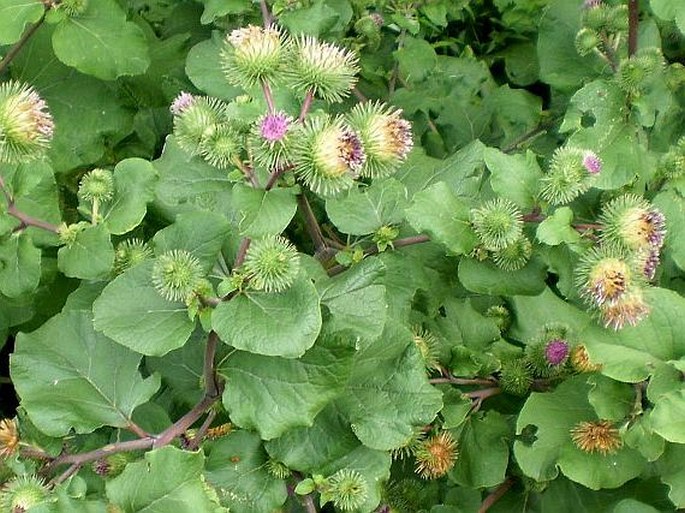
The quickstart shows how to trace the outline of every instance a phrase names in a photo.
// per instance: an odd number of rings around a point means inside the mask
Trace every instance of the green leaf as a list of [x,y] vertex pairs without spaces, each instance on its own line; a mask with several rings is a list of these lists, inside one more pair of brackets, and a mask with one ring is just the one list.
[[364,235],[372,233],[382,226],[386,225],[399,224],[404,218],[404,211],[407,201],[407,191],[401,183],[391,178],[386,180],[375,180],[370,186],[363,188],[353,188],[346,195],[326,200],[326,211],[331,221],[342,233],[353,235]]
[[[242,93],[243,89],[229,84],[223,70],[217,64],[220,60],[220,55],[224,37],[218,32],[213,32],[211,39],[202,41],[192,47],[188,53],[186,61],[186,72],[188,77],[197,88],[212,96],[228,101]],[[219,169],[211,167],[220,175]]]
[[488,261],[481,262],[472,258],[462,258],[459,262],[458,273],[460,281],[466,289],[476,293],[492,295],[538,295],[545,289],[546,267],[542,261],[536,258],[532,258],[527,265],[517,271],[505,271]]
[[685,353],[685,340],[681,335],[685,330],[685,318],[682,314],[685,309],[685,298],[670,290],[651,287],[644,292],[645,299],[652,309],[650,315],[633,328],[629,326],[617,331],[594,325],[589,326],[580,336],[584,342],[593,362],[601,363],[603,374],[619,381],[630,382],[638,382],[644,380],[653,373],[658,363],[681,358]]
[[558,89],[567,90],[579,86],[589,78],[597,76],[605,63],[593,55],[585,57],[580,56],[576,50],[575,43],[575,37],[580,28],[581,15],[579,2],[564,0],[553,0],[548,3],[541,16],[537,41],[537,51],[540,68],[540,77],[542,81]]
[[58,267],[66,276],[89,280],[97,280],[106,278],[109,274],[114,261],[114,251],[109,232],[104,224],[89,226],[77,234],[74,242],[66,246],[61,247],[58,252]]
[[355,434],[364,445],[374,449],[387,450],[406,445],[414,434],[417,427],[430,423],[442,406],[441,393],[428,383],[423,360],[411,339],[411,335],[407,330],[387,327],[383,336],[360,349],[355,357],[346,392],[340,400],[345,407]]
[[33,245],[31,238],[28,234],[21,232],[0,241],[0,293],[10,297],[16,297],[33,292],[38,287],[41,273],[41,251]]
[[297,202],[294,192],[290,189],[278,188],[267,191],[250,187],[242,184],[236,184],[233,189],[233,207],[239,220],[240,235],[255,238],[281,234],[289,224],[297,209]]
[[495,148],[486,148],[484,152],[485,163],[492,174],[490,181],[492,188],[497,194],[510,200],[523,209],[531,209],[535,204],[535,198],[539,185],[539,180],[543,175],[533,153],[529,151],[524,155],[508,155]]
[[[323,304],[327,307],[331,314],[331,318],[327,326],[332,331],[344,331],[349,330],[367,339],[374,339],[382,333],[388,314],[388,306],[385,286],[378,283],[385,271],[385,265],[377,258],[367,259],[329,280],[323,280],[317,283]],[[364,305],[363,309],[358,307]]]
[[665,20],[674,20],[682,33],[685,34],[685,5],[677,0],[650,0],[650,6],[654,13],[659,17]]
[[526,475],[540,481],[552,480],[556,477],[559,470],[570,479],[594,490],[602,488],[615,488],[636,477],[644,470],[645,462],[639,452],[624,445],[614,453],[603,455],[599,452],[585,453],[575,446],[572,440],[570,431],[580,422],[597,420],[597,415],[588,401],[588,385],[584,382],[587,378],[581,375],[564,381],[551,393],[532,393],[521,410],[517,422],[517,434],[521,435],[524,430],[534,432],[534,439],[532,443],[521,440],[514,441],[514,452],[519,465]]
[[102,221],[107,227],[110,233],[119,235],[129,232],[143,220],[147,210],[147,205],[154,197],[154,188],[157,176],[156,171],[149,161],[138,158],[129,158],[119,162],[114,169],[113,177],[115,190],[113,198],[104,205],[102,211]]
[[258,354],[291,358],[299,358],[314,344],[321,328],[322,322],[318,293],[306,276],[300,275],[289,289],[280,293],[271,293],[255,291],[247,291],[226,302],[219,303],[212,315],[212,327],[219,335],[223,341],[238,349]]
[[11,44],[19,40],[27,24],[38,22],[45,10],[45,6],[41,0],[26,0],[19,2],[16,0],[0,0],[0,45],[4,45]]
[[207,458],[205,474],[208,482],[215,487],[222,504],[230,508],[231,513],[263,513],[269,511],[276,511],[286,501],[287,493],[285,482],[271,476],[265,468],[266,457],[258,435],[245,431],[238,431],[227,437],[210,444],[206,444]]
[[588,384],[592,387],[588,395],[588,400],[595,410],[599,418],[611,420],[618,422],[627,417],[630,413],[634,405],[635,399],[635,394],[632,387],[627,384],[618,382],[602,375],[593,375],[588,378]]
[[156,256],[172,250],[186,250],[198,258],[205,272],[211,270],[216,261],[229,229],[228,221],[218,214],[203,212],[188,212],[177,216],[173,224],[157,232],[153,239]]
[[89,433],[102,426],[127,427],[135,407],[149,400],[160,386],[159,376],[153,376],[143,379],[138,370],[141,356],[115,343],[93,329],[90,311],[71,311],[53,317],[37,330],[29,334],[23,333],[18,334],[16,350],[11,359],[11,370],[12,380],[21,398],[21,403],[40,430],[52,436],[65,436],[73,429],[78,433]]
[[509,445],[508,441],[510,430],[506,418],[494,410],[481,415],[471,416],[465,424],[459,439],[459,454],[454,468],[449,474],[451,479],[463,486],[473,488],[493,487],[504,481],[509,457]]
[[194,329],[195,323],[189,319],[185,305],[167,300],[159,294],[152,283],[151,275],[154,262],[147,261],[126,271],[108,284],[93,305],[94,324],[97,329],[120,344],[145,355],[160,356],[185,344]]
[[333,403],[328,406],[316,417],[312,426],[300,428],[289,431],[279,438],[267,443],[267,450],[273,458],[286,464],[289,468],[306,473],[315,473],[327,477],[339,470],[345,468],[358,471],[367,481],[369,497],[359,511],[371,513],[380,503],[384,483],[390,476],[391,457],[388,452],[368,448],[360,443],[338,403]]
[[[519,144],[520,140],[535,130],[541,120],[542,114],[542,101],[540,97],[524,89],[513,89],[506,83],[490,93],[484,100],[484,108],[492,110],[493,120],[503,133],[502,141],[500,143],[501,148]],[[529,151],[525,158],[534,169],[540,170],[533,155]],[[532,185],[533,181],[527,185]]]
[[412,37],[405,37],[402,46],[393,52],[398,64],[399,71],[406,81],[412,83],[417,83],[423,81],[437,65],[437,55],[431,44],[425,40]]
[[201,452],[188,452],[170,446],[145,453],[144,461],[129,463],[121,474],[106,484],[107,498],[126,513],[189,513],[217,513],[224,510],[219,507],[209,494],[202,475],[205,459]]
[[305,34],[313,36],[319,36],[334,27],[340,15],[323,0],[315,0],[309,7],[285,12],[279,17],[279,22],[293,34]]
[[177,212],[200,211],[207,211],[222,213],[229,219],[233,217],[232,202],[232,191],[233,183],[228,177],[226,172],[208,164],[198,157],[192,157],[178,147],[173,136],[168,136],[161,157],[153,162],[159,174],[159,180],[156,193],[158,202],[162,208],[169,212],[169,216],[172,220]]
[[205,8],[201,18],[201,24],[207,24],[211,23],[216,19],[231,14],[240,14],[250,10],[251,6],[251,0],[202,0],[202,2],[205,6]]
[[350,371],[351,359],[354,349],[342,338],[330,337],[312,347],[301,359],[288,359],[280,357],[257,355],[239,351],[232,354],[218,369],[232,383],[224,390],[223,401],[233,423],[242,428],[257,430],[263,440],[270,440],[295,427],[311,425],[315,417],[328,403],[342,392]]
[[419,232],[427,232],[433,241],[444,244],[452,254],[467,254],[477,245],[477,238],[470,224],[470,202],[462,198],[455,196],[446,183],[440,181],[415,195],[413,203],[406,211],[407,221]]
[[670,487],[669,497],[673,503],[677,508],[681,508],[685,507],[685,466],[682,465],[685,457],[685,445],[681,444],[668,444],[665,453],[657,462],[657,466],[662,481]]
[[676,391],[661,396],[650,414],[653,430],[669,442],[685,444],[685,387],[680,390]]
[[661,513],[653,507],[633,499],[624,499],[617,504],[614,508],[611,513]]
[[665,241],[664,251],[672,258],[674,262],[681,270],[685,270],[685,223],[678,221],[685,218],[685,201],[682,196],[673,190],[668,190],[658,194],[653,200],[653,204],[659,208],[666,218],[668,232]]
[[556,246],[563,243],[574,244],[580,241],[580,235],[571,225],[574,215],[572,209],[568,207],[561,207],[556,209],[553,213],[539,224],[536,233],[537,239],[545,244],[552,246]]
[[144,73],[150,63],[146,38],[142,30],[134,23],[126,21],[126,14],[115,0],[100,0],[86,3],[86,9],[79,17],[67,17],[58,25],[53,34],[53,46],[56,56],[64,63],[77,69],[82,72],[104,80],[113,80],[124,75],[138,75]]

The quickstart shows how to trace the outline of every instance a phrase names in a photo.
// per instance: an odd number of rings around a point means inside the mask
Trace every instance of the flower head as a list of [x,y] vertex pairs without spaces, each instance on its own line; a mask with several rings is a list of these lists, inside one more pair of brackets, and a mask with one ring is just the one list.
[[196,97],[189,93],[181,91],[177,96],[172,103],[170,107],[170,112],[176,116],[180,115],[187,110],[195,103]]
[[432,436],[420,442],[414,452],[416,463],[415,472],[425,479],[435,479],[444,476],[454,465],[458,456],[457,444],[449,431],[442,431],[437,435]]
[[199,153],[207,163],[221,169],[227,168],[232,163],[239,159],[240,149],[240,140],[238,135],[234,129],[228,124],[221,124],[216,126],[214,130],[206,134],[200,143],[199,148]]
[[33,88],[13,81],[0,84],[0,162],[14,163],[27,161],[41,156],[48,147],[53,137],[53,121],[45,102]]
[[233,85],[245,87],[251,87],[261,82],[273,82],[279,78],[282,70],[282,64],[287,44],[280,31],[273,25],[265,28],[258,26],[250,25],[232,31],[226,38],[221,54],[223,69],[228,80]]
[[532,244],[526,236],[522,235],[520,238],[493,253],[493,260],[497,266],[506,271],[514,271],[520,269],[525,266],[528,262],[532,253]]
[[600,173],[602,168],[602,162],[598,155],[591,151],[586,151],[583,156],[582,162],[587,172],[594,175]]
[[580,422],[571,429],[571,437],[575,445],[584,452],[589,453],[593,453],[598,452],[604,456],[615,452],[622,446],[622,441],[618,430],[609,420],[601,420],[597,421],[588,421]]
[[78,196],[88,201],[99,202],[103,202],[111,199],[114,193],[114,180],[112,172],[104,169],[96,168],[84,175],[81,180],[78,191]]
[[406,158],[413,146],[411,123],[400,117],[402,110],[394,110],[380,103],[366,102],[355,106],[346,117],[350,126],[359,134],[366,152],[367,158],[365,164],[360,171],[360,175],[373,178],[388,176],[393,173]]
[[[185,99],[174,110],[173,129],[177,142],[182,149],[192,155],[200,154],[203,150],[201,145],[207,139],[213,136],[220,126],[227,122],[226,117],[227,105],[219,100],[205,97],[193,97],[192,101]],[[178,101],[178,96],[174,103]]]
[[572,366],[577,372],[586,373],[595,372],[601,370],[601,364],[595,364],[591,362],[585,346],[581,344],[578,344],[571,350],[570,361]]
[[267,292],[281,292],[287,290],[294,282],[299,272],[300,262],[296,248],[284,238],[279,236],[271,236],[252,241],[248,249],[243,266],[248,277],[250,286],[255,289]]
[[434,334],[427,330],[419,326],[414,326],[412,329],[412,336],[414,343],[418,350],[424,362],[426,369],[431,370],[436,370],[440,368],[438,345],[438,340]]
[[567,341],[559,339],[554,339],[546,344],[544,351],[545,359],[550,366],[559,366],[566,362],[569,355],[569,345]]
[[593,183],[593,178],[601,167],[601,162],[594,153],[573,147],[562,147],[555,150],[548,172],[540,179],[540,195],[542,199],[556,205],[569,203],[581,194],[587,191]]
[[347,96],[356,83],[359,69],[357,56],[353,53],[330,43],[322,42],[311,36],[300,36],[294,40],[293,49],[287,71],[288,77],[293,88],[302,93],[311,92],[329,102],[338,102]]
[[117,275],[122,273],[126,270],[139,264],[153,257],[153,251],[146,242],[136,238],[127,239],[118,244],[115,251],[115,256],[113,268],[113,273]]
[[616,330],[620,329],[627,325],[635,326],[651,312],[649,306],[645,301],[641,289],[634,289],[622,297],[620,301],[610,302],[605,304],[600,307],[599,311],[605,327],[610,327]]
[[517,206],[507,199],[497,198],[486,203],[482,207],[471,210],[471,220],[474,230],[485,248],[492,251],[501,250],[521,239],[523,223],[522,215]]
[[526,360],[521,358],[503,362],[500,372],[499,384],[503,391],[513,395],[522,396],[528,392],[533,381],[533,377],[532,372]]
[[654,279],[656,275],[656,270],[660,262],[660,253],[659,249],[653,248],[646,249],[640,250],[636,253],[636,259],[642,271],[643,276],[650,281]]
[[326,196],[333,195],[352,186],[366,159],[366,155],[359,136],[339,119],[331,121],[321,117],[316,117],[308,120],[303,130],[302,136],[294,141],[293,158],[296,173],[313,192]]
[[152,282],[159,293],[169,301],[186,301],[188,297],[192,295],[196,287],[201,283],[204,273],[201,265],[198,259],[186,250],[172,250],[164,253],[157,258],[152,271]]
[[648,249],[661,249],[666,233],[665,217],[661,212],[644,199],[634,195],[626,195],[615,199],[605,205],[599,220],[602,225],[602,241],[607,244],[616,244],[629,250]]
[[270,113],[263,117],[259,125],[260,134],[263,139],[270,142],[281,141],[286,134],[292,121],[288,115],[283,113]]
[[5,419],[0,420],[0,458],[6,458],[11,456],[17,449],[20,440],[16,421],[13,419],[9,419],[5,418]]
[[291,159],[292,133],[296,130],[301,129],[299,125],[294,124],[292,118],[284,112],[269,113],[258,119],[251,131],[249,139],[254,160],[258,164],[269,170],[287,165]]

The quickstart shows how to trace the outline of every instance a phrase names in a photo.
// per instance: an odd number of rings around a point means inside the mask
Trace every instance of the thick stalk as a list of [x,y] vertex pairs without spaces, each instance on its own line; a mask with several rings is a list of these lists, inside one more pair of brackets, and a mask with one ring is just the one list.
[[631,57],[636,54],[638,47],[638,38],[639,16],[639,0],[628,0],[628,7],[629,26],[628,33],[628,55]]

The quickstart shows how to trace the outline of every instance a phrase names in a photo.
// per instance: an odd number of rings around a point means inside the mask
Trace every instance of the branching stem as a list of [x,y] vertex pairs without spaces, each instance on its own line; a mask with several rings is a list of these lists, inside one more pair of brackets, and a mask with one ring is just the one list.
[[299,194],[297,197],[298,208],[305,222],[306,227],[315,248],[315,255],[318,258],[324,257],[330,248],[327,245],[324,238],[319,224],[308,200],[304,194]]
[[33,217],[17,209],[15,204],[15,200],[8,190],[3,178],[0,175],[0,188],[7,202],[7,214],[19,220],[21,224],[13,230],[16,232],[30,226],[40,228],[55,233],[59,232],[58,226],[53,224]]
[[21,37],[11,48],[0,62],[0,74],[2,74],[28,41],[43,23],[47,13],[47,9],[46,9],[39,20],[25,31]]
[[478,513],[486,513],[489,509],[492,506],[509,490],[514,483],[514,480],[511,478],[507,478],[504,482],[499,485],[493,492],[488,495],[482,503],[480,509],[479,507]]

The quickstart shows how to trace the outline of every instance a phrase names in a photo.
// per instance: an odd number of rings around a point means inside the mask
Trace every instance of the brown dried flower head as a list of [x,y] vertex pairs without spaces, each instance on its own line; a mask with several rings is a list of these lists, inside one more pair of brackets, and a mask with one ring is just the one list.
[[444,476],[454,465],[458,455],[457,443],[448,431],[442,431],[442,432],[427,439],[421,442],[415,451],[416,467],[415,472],[425,479],[434,479]]
[[618,430],[611,421],[605,420],[597,421],[585,421],[577,423],[571,430],[571,436],[574,443],[579,449],[587,453],[593,453],[598,452],[604,455],[610,454],[615,452],[622,446],[622,441]]

